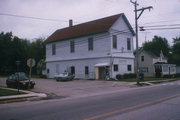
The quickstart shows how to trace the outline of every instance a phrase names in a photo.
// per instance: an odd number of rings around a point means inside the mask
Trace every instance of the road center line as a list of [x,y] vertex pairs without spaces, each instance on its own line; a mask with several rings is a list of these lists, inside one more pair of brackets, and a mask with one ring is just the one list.
[[159,103],[170,99],[175,98],[180,96],[180,94],[176,94],[176,95],[166,97],[156,100],[149,102],[148,102],[141,104],[133,106],[127,107],[120,109],[110,112],[104,113],[97,115],[84,119],[85,120],[94,120],[106,117],[120,113],[131,110],[143,107],[149,105]]

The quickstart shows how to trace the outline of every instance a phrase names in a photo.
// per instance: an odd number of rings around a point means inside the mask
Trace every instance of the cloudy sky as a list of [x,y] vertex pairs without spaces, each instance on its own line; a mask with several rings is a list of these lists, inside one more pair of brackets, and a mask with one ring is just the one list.
[[[134,27],[134,7],[130,0],[0,0],[0,31],[7,32],[12,31],[14,35],[21,38],[25,38],[29,40],[33,40],[35,38],[43,37],[47,37],[52,34],[56,30],[68,26],[68,20],[73,18],[74,24],[77,24],[112,15],[121,13],[125,13],[132,26]],[[146,7],[149,6],[153,6],[153,10],[150,11],[146,10],[142,15],[138,21],[140,26],[148,26],[144,28],[150,29],[139,33],[140,44],[145,41],[151,40],[154,35],[158,35],[167,38],[170,44],[172,44],[172,38],[179,37],[180,35],[180,0],[136,0],[139,4],[138,8]],[[14,15],[32,17],[36,18],[53,19],[58,21],[34,19],[19,17],[7,16],[9,15]],[[159,30],[152,30],[157,29]]]

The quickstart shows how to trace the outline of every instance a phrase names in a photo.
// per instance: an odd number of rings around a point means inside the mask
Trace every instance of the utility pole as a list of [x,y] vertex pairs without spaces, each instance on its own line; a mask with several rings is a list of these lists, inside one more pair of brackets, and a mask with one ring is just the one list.
[[[135,27],[136,37],[135,35],[136,39],[136,66],[137,80],[137,84],[138,86],[140,82],[139,79],[139,69],[138,54],[138,47],[139,49],[138,42],[138,20],[144,11],[144,10],[149,9],[149,12],[152,8],[152,6],[146,7],[140,8],[142,9],[137,9],[138,4],[139,5],[136,0],[135,2],[134,0],[134,2],[131,0],[129,1],[134,4],[135,10],[134,9],[135,15]],[[140,12],[139,14],[138,16],[138,12]]]

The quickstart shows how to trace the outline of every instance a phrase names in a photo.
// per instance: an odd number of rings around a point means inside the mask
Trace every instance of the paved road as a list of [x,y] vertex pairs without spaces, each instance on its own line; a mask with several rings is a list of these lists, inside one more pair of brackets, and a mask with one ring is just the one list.
[[114,93],[88,97],[63,99],[48,100],[40,101],[19,103],[7,104],[0,105],[0,118],[3,120],[41,120],[39,119],[48,120],[105,120],[136,120],[138,119],[143,120],[150,120],[154,119],[163,120],[179,120],[180,118],[180,88],[180,82],[175,82],[171,83],[154,86],[143,88],[132,88],[129,90]]

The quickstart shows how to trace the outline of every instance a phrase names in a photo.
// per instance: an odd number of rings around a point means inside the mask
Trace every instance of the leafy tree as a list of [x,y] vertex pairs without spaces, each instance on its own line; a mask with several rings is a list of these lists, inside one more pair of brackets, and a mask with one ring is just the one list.
[[38,39],[34,39],[36,40],[32,42],[31,45],[30,53],[30,57],[35,59],[36,63],[35,67],[33,67],[33,73],[37,73],[39,71],[35,68],[37,68],[39,61],[42,61],[40,60],[45,59],[45,43],[43,42],[44,38],[36,38]]
[[179,38],[177,37],[175,38],[173,38],[173,45],[171,49],[172,53],[171,53],[169,62],[172,63],[177,64],[175,65],[180,65],[180,36]]
[[42,75],[42,71],[46,69],[46,64],[44,59],[41,59],[37,64],[37,73],[40,75]]
[[[31,42],[30,41],[25,39],[21,39],[17,37],[12,35],[12,32],[6,32],[8,33],[1,32],[0,35],[0,74],[10,74],[15,72],[16,71],[17,71],[16,61],[21,61],[20,64],[19,68],[21,72],[22,71],[28,73],[29,69],[27,65],[27,60],[30,58],[34,58],[36,61],[37,62],[45,58],[45,46],[42,38],[36,39],[35,41]],[[32,72],[36,73],[36,65],[33,70],[35,70]]]
[[162,49],[162,51],[164,55],[164,56],[168,57],[169,56],[170,48],[170,47],[166,38],[164,38],[157,36],[153,36],[155,37],[151,40],[153,41],[146,42],[142,44],[144,45],[142,45],[144,50],[149,51],[150,51],[156,55],[159,56],[161,51]]

